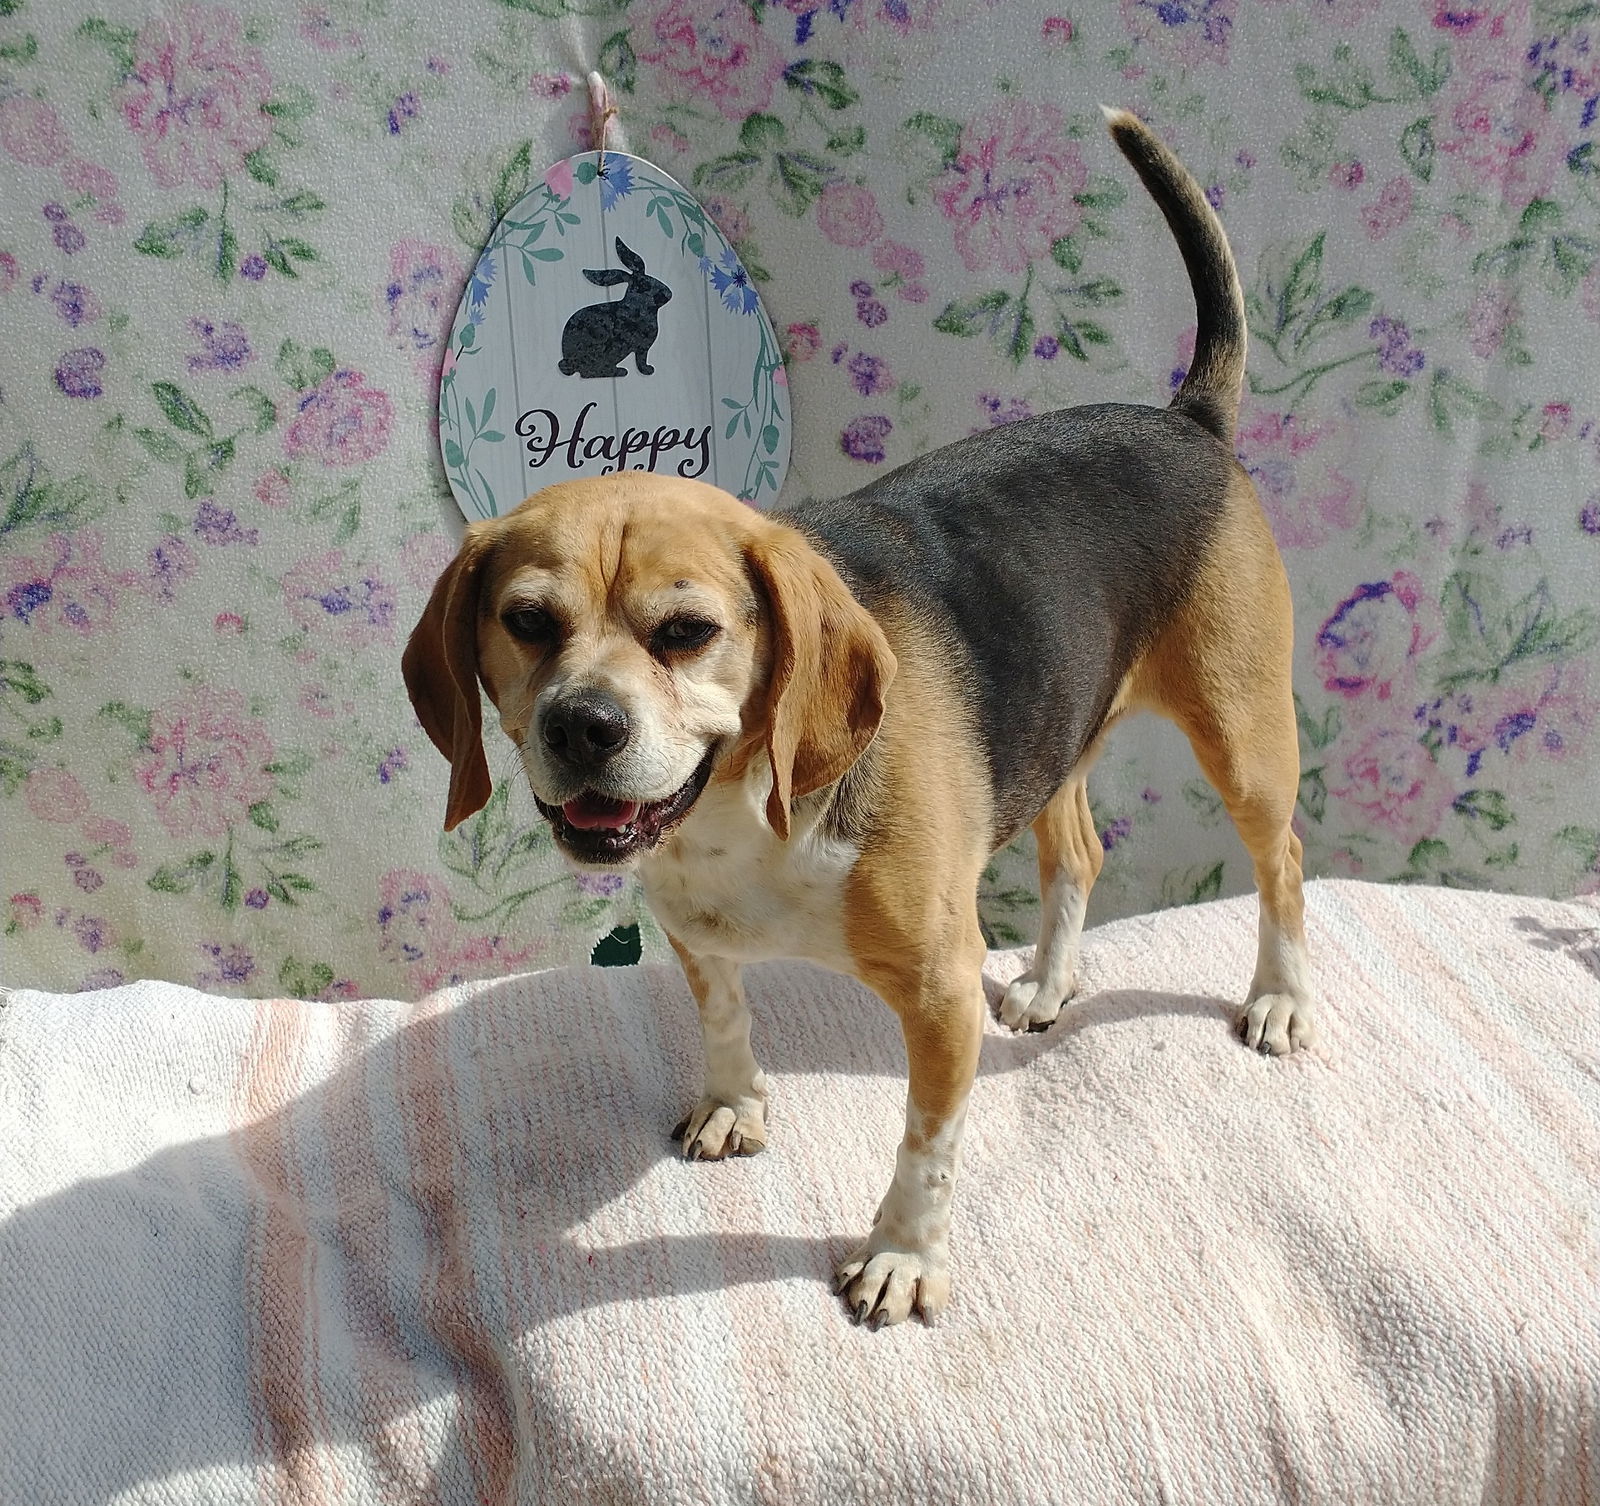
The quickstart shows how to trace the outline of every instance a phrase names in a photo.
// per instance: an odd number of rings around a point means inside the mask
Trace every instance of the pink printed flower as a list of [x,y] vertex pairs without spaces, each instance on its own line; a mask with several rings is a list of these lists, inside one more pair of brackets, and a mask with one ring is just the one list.
[[390,252],[390,275],[385,297],[388,309],[388,338],[393,346],[405,352],[423,353],[435,349],[446,336],[464,273],[456,256],[447,248],[417,239],[406,239],[397,243]]
[[817,202],[817,222],[825,237],[834,244],[848,248],[858,248],[868,245],[882,233],[883,221],[871,190],[863,186],[847,184],[834,184],[824,189]]
[[1255,482],[1281,548],[1315,548],[1326,542],[1332,533],[1355,526],[1361,505],[1357,485],[1334,464],[1327,441],[1337,433],[1337,428],[1259,409],[1248,409],[1242,416],[1235,440],[1239,460]]
[[302,561],[285,575],[282,588],[291,620],[300,628],[319,633],[331,633],[351,649],[393,640],[397,604],[393,588],[372,570],[345,564],[343,552],[335,550]]
[[288,476],[283,470],[271,469],[262,474],[255,483],[252,494],[261,505],[276,509],[288,505],[291,499],[289,480]]
[[47,542],[48,553],[43,559],[14,556],[0,561],[0,612],[44,632],[63,626],[88,637],[108,625],[117,610],[120,589],[136,584],[137,576],[113,573],[100,558],[103,541],[98,533],[84,529],[75,534],[53,534]]
[[1226,65],[1236,0],[1121,0],[1121,12],[1124,25],[1130,37],[1153,46],[1160,55],[1187,68],[1206,62]]
[[149,754],[136,771],[165,829],[175,837],[191,839],[197,835],[219,837],[247,817],[250,807],[273,796],[274,779],[264,766],[272,762],[274,748],[262,721],[248,714],[243,695],[238,690],[196,686],[152,715]]
[[83,817],[91,807],[89,797],[76,777],[68,770],[38,768],[29,774],[24,786],[24,798],[30,812],[40,820],[58,824],[73,824]]
[[570,159],[564,159],[547,169],[544,179],[546,187],[560,198],[565,199],[570,197],[574,191],[574,170]]
[[1398,176],[1386,182],[1377,200],[1363,209],[1362,216],[1369,239],[1375,241],[1381,240],[1408,220],[1414,208],[1414,190],[1410,177]]
[[298,412],[284,434],[284,451],[292,458],[314,458],[327,467],[343,467],[371,460],[387,447],[392,419],[392,401],[382,390],[366,387],[364,374],[347,369],[335,371],[301,397]]
[[433,532],[423,532],[411,536],[402,547],[400,553],[401,568],[408,581],[420,591],[430,591],[455,554],[455,548],[445,535]]
[[667,93],[681,99],[709,99],[728,119],[739,120],[769,105],[774,83],[783,71],[783,59],[774,51],[744,0],[648,0],[634,21],[632,36],[639,60],[659,70]]
[[1323,624],[1316,637],[1318,671],[1327,690],[1353,698],[1370,693],[1379,700],[1390,700],[1397,688],[1408,693],[1415,678],[1415,661],[1436,637],[1436,609],[1421,593],[1421,581],[1408,571],[1398,571],[1391,580],[1361,585]]
[[27,166],[48,167],[60,162],[70,150],[70,140],[54,108],[45,101],[22,95],[13,95],[0,104],[0,147],[17,162]]
[[1459,172],[1471,187],[1497,192],[1507,207],[1519,208],[1548,191],[1563,156],[1559,134],[1550,127],[1549,111],[1540,95],[1526,86],[1518,68],[1495,64],[1473,75],[1463,72],[1448,84],[1437,119],[1438,149],[1457,164]]
[[786,361],[799,364],[810,361],[819,353],[821,340],[820,333],[815,324],[795,323],[786,327],[783,341]]
[[8,251],[0,251],[0,295],[10,294],[20,275],[20,267],[14,254]]
[[501,936],[463,935],[453,915],[449,891],[442,881],[413,870],[392,869],[380,879],[378,918],[380,932],[379,955],[405,968],[410,988],[421,994],[491,972],[501,972],[527,961],[538,951],[537,943],[514,951]]
[[1359,812],[1365,825],[1378,827],[1408,845],[1433,834],[1456,797],[1445,773],[1410,725],[1387,724],[1368,729],[1350,753],[1333,758],[1331,792]]
[[19,930],[32,930],[42,923],[44,912],[42,901],[37,893],[16,893],[9,898],[8,911],[7,935]]
[[1469,343],[1475,355],[1484,360],[1490,359],[1503,345],[1507,335],[1520,315],[1520,306],[1514,294],[1503,284],[1496,284],[1479,292],[1468,309],[1468,325]]
[[703,207],[730,243],[735,245],[748,239],[750,232],[750,224],[744,209],[733,201],[721,196],[710,196],[703,201]]
[[118,196],[119,186],[117,178],[108,170],[82,158],[72,158],[61,167],[61,175],[64,185],[73,192],[90,196],[100,200],[113,200]]
[[873,263],[875,267],[889,276],[912,280],[921,276],[926,268],[923,255],[913,247],[887,239],[873,249]]
[[998,104],[963,129],[957,158],[937,196],[942,213],[952,222],[956,247],[969,269],[1020,272],[1078,226],[1083,213],[1074,198],[1087,185],[1087,170],[1075,144],[1064,139],[1062,112],[1054,105],[1015,101]]
[[239,16],[220,7],[184,3],[174,14],[153,18],[138,34],[133,70],[120,102],[125,120],[141,141],[146,165],[159,186],[173,189],[187,184],[206,189],[216,189],[227,175],[239,171],[248,155],[266,145],[273,121],[263,108],[271,97],[272,81],[258,49],[244,46]]

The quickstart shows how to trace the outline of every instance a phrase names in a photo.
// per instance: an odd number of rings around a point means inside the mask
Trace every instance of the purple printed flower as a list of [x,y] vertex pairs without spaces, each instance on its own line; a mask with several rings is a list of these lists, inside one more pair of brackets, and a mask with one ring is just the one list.
[[175,594],[175,588],[195,572],[198,567],[197,556],[185,540],[174,534],[163,535],[150,550],[147,559],[147,569],[151,587],[160,599],[171,601]]
[[388,332],[390,343],[403,350],[425,352],[442,343],[459,289],[460,267],[451,250],[414,238],[398,241],[390,253],[390,278],[385,295],[389,313]]
[[240,544],[253,546],[259,542],[259,530],[242,528],[233,509],[220,508],[213,499],[206,498],[199,503],[193,528],[195,533],[207,544],[216,547]]
[[420,101],[414,91],[408,91],[395,98],[386,118],[390,135],[399,135],[405,122],[416,118],[420,112]]
[[242,260],[239,267],[239,275],[246,280],[259,281],[263,279],[267,270],[267,263],[262,255],[255,253],[251,253]]
[[1600,535],[1600,493],[1589,499],[1579,514],[1579,524],[1582,531],[1590,535]]
[[894,426],[889,418],[882,415],[862,415],[851,421],[842,432],[840,441],[843,452],[852,459],[869,464],[880,464],[886,457],[884,442]]
[[406,750],[397,747],[391,750],[379,763],[377,772],[381,783],[390,784],[397,774],[409,768],[409,762]]
[[106,365],[106,356],[97,348],[82,348],[65,353],[58,362],[54,374],[54,379],[59,390],[68,397],[87,399],[100,397],[104,392],[101,377]]
[[244,903],[247,907],[257,910],[265,909],[269,902],[269,896],[266,890],[259,887],[254,887],[248,891],[244,897]]
[[622,875],[611,873],[581,873],[574,874],[579,891],[592,896],[608,898],[620,893],[625,883]]
[[849,291],[851,295],[859,299],[870,298],[875,291],[872,284],[862,279],[857,279],[850,284]]
[[52,234],[52,239],[57,248],[67,255],[71,255],[83,249],[87,243],[84,233],[73,223],[68,222],[55,225]]
[[332,634],[352,648],[392,640],[398,605],[393,587],[370,568],[346,564],[342,551],[336,550],[303,560],[285,575],[282,586],[289,616],[298,627],[317,634]]
[[1431,605],[1422,594],[1421,581],[1409,571],[1399,571],[1389,580],[1363,584],[1324,622],[1316,637],[1317,667],[1326,690],[1352,698],[1370,693],[1380,700],[1389,700],[1398,690],[1403,700],[1410,693],[1415,673],[1415,661],[1436,636]]
[[92,955],[97,953],[110,944],[111,938],[110,929],[103,919],[82,915],[74,923],[72,929],[77,939],[84,950]]
[[189,330],[201,341],[202,351],[187,357],[188,368],[191,372],[236,371],[249,364],[255,357],[244,327],[233,321],[214,322],[196,317],[188,322]]
[[1372,321],[1369,327],[1369,336],[1378,341],[1378,363],[1381,370],[1405,378],[1413,377],[1424,368],[1425,360],[1423,352],[1411,344],[1411,336],[1408,326],[1402,321],[1389,316],[1381,316]]
[[858,320],[869,328],[876,328],[885,322],[889,316],[886,306],[878,299],[863,299],[857,302],[856,311]]
[[212,960],[213,966],[198,974],[196,982],[199,988],[212,988],[246,983],[256,972],[255,960],[244,946],[236,944],[225,947],[220,944],[202,943],[197,950]]
[[1131,818],[1124,816],[1116,819],[1099,835],[1104,849],[1109,852],[1120,842],[1127,838],[1131,833],[1133,824]]
[[1038,339],[1033,348],[1033,354],[1038,358],[1044,360],[1054,360],[1058,354],[1060,347],[1059,342],[1054,336],[1046,335]]
[[1031,405],[1022,398],[1002,399],[998,393],[986,391],[978,394],[976,401],[987,418],[987,427],[1000,426],[1031,417]]
[[56,312],[70,327],[75,328],[98,319],[103,311],[100,302],[90,290],[75,282],[58,281],[50,294],[50,301]]
[[849,360],[848,369],[852,386],[861,396],[870,396],[891,390],[895,384],[891,370],[887,362],[878,357],[859,352]]

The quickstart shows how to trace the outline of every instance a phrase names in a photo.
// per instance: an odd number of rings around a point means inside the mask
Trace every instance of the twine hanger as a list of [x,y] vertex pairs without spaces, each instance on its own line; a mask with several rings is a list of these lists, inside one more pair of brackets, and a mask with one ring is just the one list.
[[619,113],[610,95],[609,90],[601,74],[597,71],[591,71],[588,76],[591,140],[599,154],[598,171],[603,177],[605,169],[604,159],[608,140],[610,124]]

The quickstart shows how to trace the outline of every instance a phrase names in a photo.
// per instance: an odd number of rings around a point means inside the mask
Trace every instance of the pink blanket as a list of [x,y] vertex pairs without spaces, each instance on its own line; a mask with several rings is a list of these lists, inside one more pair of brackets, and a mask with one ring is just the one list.
[[[695,1092],[698,1037],[684,983],[669,969],[555,971],[463,987],[418,1004],[243,1002],[152,983],[70,997],[15,991],[0,1010],[0,1494],[4,1502],[876,1503],[1593,1502],[1600,1491],[1600,906],[1324,881],[1307,890],[1325,1030],[1316,1053],[1279,1062],[1251,1055],[1230,1038],[1226,1008],[1248,981],[1255,939],[1251,901],[1235,900],[1118,922],[1088,933],[1081,999],[1048,1034],[1016,1038],[989,1024],[953,1228],[956,1294],[942,1323],[871,1333],[850,1327],[826,1286],[834,1259],[863,1232],[890,1170],[903,1100],[901,1048],[889,1013],[851,983],[795,964],[755,969],[749,988],[775,1108],[771,1149],[748,1162],[688,1165],[673,1157],[665,1134]],[[1025,959],[1005,952],[989,962],[995,990]]]

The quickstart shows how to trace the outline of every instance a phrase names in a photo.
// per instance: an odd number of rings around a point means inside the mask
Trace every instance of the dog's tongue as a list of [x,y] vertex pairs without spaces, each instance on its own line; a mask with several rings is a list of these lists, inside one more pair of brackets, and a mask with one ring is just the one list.
[[564,818],[571,826],[582,829],[618,829],[626,826],[636,818],[640,809],[640,802],[615,800],[587,793],[565,803],[562,809]]

